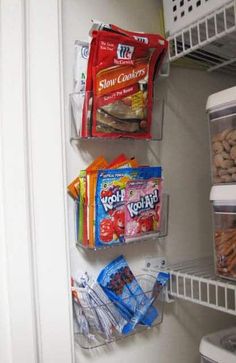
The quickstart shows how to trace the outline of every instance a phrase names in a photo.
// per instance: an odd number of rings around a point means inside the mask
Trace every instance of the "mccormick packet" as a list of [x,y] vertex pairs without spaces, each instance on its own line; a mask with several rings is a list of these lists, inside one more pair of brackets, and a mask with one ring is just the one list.
[[125,232],[125,189],[128,182],[134,180],[149,179],[153,177],[160,178],[162,171],[161,167],[140,167],[136,168],[126,168],[106,170],[99,171],[98,174],[95,202],[96,200],[95,229],[95,243],[96,247],[101,247],[105,245],[110,245],[125,242],[124,234]]
[[92,36],[93,31],[96,30],[104,30],[106,31],[124,35],[128,37],[134,38],[136,40],[142,43],[147,44],[152,47],[155,47],[158,43],[162,45],[167,42],[161,35],[157,34],[148,33],[142,32],[135,32],[126,30],[119,27],[113,24],[108,24],[92,19],[93,24],[90,30],[90,36]]
[[134,237],[140,237],[147,234],[157,233],[160,229],[160,215],[161,193],[161,178],[150,178],[152,179],[142,180],[143,181],[137,180],[131,181],[127,183],[125,194],[125,238]]
[[121,314],[128,322],[123,328],[122,333],[127,334],[131,332],[139,322],[140,323],[150,326],[159,314],[156,308],[152,306],[153,299],[149,299],[145,294],[141,287],[138,283],[128,265],[127,262],[123,256],[119,256],[105,267],[100,273],[97,280],[111,301],[113,301],[116,305]]
[[[93,99],[92,132],[93,136],[102,136],[117,137],[124,136],[144,138],[150,138],[152,106],[153,85],[153,81],[157,66],[161,61],[167,49],[167,42],[161,36],[155,36],[158,43],[150,42],[144,42],[136,40],[134,36],[129,36],[118,32],[102,31],[94,31],[91,44],[91,48],[88,65],[88,74],[86,86],[86,90]],[[84,117],[83,121],[84,129],[89,128]],[[88,108],[89,99],[84,109]]]
[[74,123],[76,130],[78,136],[81,136],[83,106],[85,101],[85,94],[86,81],[87,67],[89,52],[89,43],[76,40],[74,47],[74,61],[73,76],[73,80],[74,86],[73,84],[74,91],[70,97],[71,110],[73,117]]

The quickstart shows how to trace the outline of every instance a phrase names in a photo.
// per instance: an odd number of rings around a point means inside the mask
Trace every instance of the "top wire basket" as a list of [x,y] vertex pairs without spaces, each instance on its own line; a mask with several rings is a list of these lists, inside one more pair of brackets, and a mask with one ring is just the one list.
[[220,7],[230,2],[230,0],[163,0],[164,13],[165,25],[165,29],[167,36],[173,35],[180,30],[188,26],[203,17],[207,15],[211,12],[216,10]]

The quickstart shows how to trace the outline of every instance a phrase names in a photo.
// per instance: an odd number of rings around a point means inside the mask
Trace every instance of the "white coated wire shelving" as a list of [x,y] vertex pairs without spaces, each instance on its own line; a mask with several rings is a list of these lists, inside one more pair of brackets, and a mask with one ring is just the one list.
[[[215,2],[218,6],[216,9],[212,10],[199,18],[194,17],[194,10],[197,14],[198,7],[208,4],[205,0],[193,0],[164,0],[164,12],[167,12],[166,6],[168,6],[168,15],[170,18],[170,11],[172,11],[172,31],[168,38],[170,46],[170,61],[172,62],[185,57],[207,69],[208,72],[218,70],[233,74],[236,74],[236,0],[226,1],[222,1],[222,5],[219,7],[219,2]],[[178,21],[181,22],[186,17],[190,15],[190,8],[191,10],[192,22],[178,30]],[[173,32],[175,21],[177,31]],[[214,5],[214,1],[210,3]]]
[[228,313],[236,315],[236,284],[231,281],[218,278],[214,273],[214,267],[213,262],[209,257],[195,260],[182,263],[170,266],[167,270],[169,271],[171,276],[170,280],[169,291],[170,295],[190,301]]
[[[220,278],[215,275],[213,260],[207,257],[208,258],[201,258],[167,266],[162,266],[162,270],[166,271],[170,273],[170,279],[168,293],[171,298],[174,297],[182,299],[205,306],[211,308],[234,315],[236,317],[236,282]],[[156,271],[160,270],[160,266],[158,266],[147,264],[146,266],[151,271]]]

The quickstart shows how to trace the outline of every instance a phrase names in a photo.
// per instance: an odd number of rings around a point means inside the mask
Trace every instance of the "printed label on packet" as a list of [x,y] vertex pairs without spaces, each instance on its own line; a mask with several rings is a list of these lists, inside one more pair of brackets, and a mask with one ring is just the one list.
[[161,178],[152,178],[147,180],[141,181],[138,180],[127,183],[125,195],[125,236],[129,238],[143,235],[158,232],[160,228],[160,210]]
[[97,184],[96,207],[96,246],[100,246],[106,244],[124,243],[124,221],[125,217],[124,212],[124,204],[125,188],[127,181],[131,178],[127,169],[121,169],[121,171],[116,170],[108,170],[103,172],[99,172],[98,177]]
[[138,168],[129,168],[109,170],[99,171],[97,180],[96,203],[95,234],[96,246],[99,247],[104,246],[104,244],[113,244],[125,242],[124,234],[125,230],[125,191],[128,181],[137,180],[149,179],[153,177],[160,178],[161,176],[161,167],[140,167]]

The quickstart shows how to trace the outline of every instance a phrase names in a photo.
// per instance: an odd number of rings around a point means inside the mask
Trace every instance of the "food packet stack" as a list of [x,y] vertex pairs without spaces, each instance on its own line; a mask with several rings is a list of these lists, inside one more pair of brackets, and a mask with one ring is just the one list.
[[127,31],[111,24],[94,23],[90,33],[91,37],[87,67],[87,74],[82,114],[81,137],[120,137],[143,138],[148,139],[152,137],[151,131],[153,100],[153,89],[155,77],[161,65],[168,48],[168,43],[161,35],[155,34],[133,32]]
[[147,235],[156,235],[160,232],[161,224],[162,194],[162,168],[158,166],[140,166],[138,162],[135,158],[129,158],[124,154],[120,154],[109,164],[102,155],[95,159],[86,169],[81,171],[78,177],[71,182],[68,186],[68,191],[70,195],[76,202],[76,240],[84,247],[94,249],[122,243],[128,243],[134,239],[140,239]]

